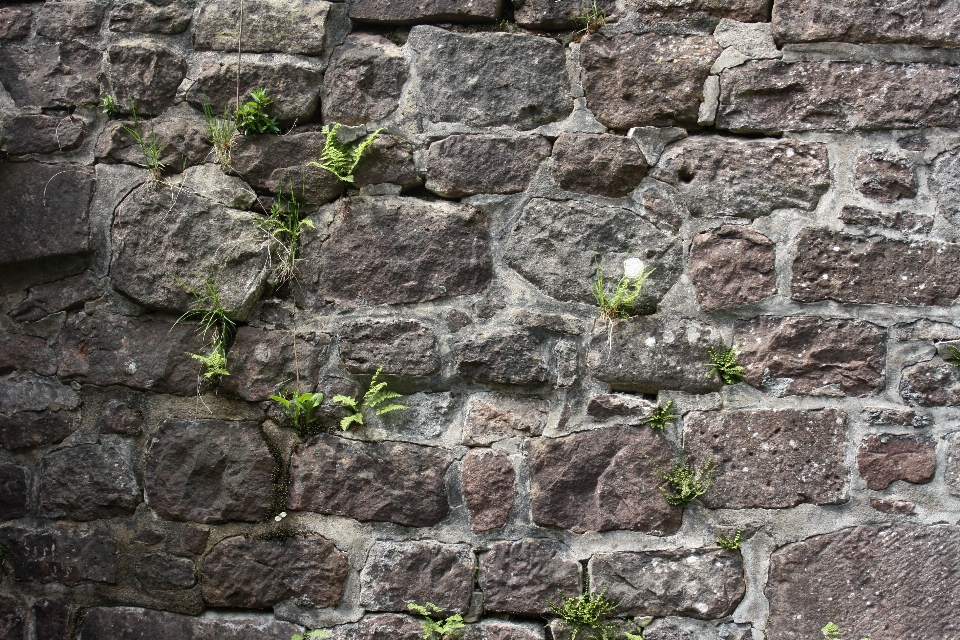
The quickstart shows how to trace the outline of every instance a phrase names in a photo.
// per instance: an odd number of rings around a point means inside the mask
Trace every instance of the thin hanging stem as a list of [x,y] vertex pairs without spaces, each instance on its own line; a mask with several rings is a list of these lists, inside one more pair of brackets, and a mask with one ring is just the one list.
[[242,57],[242,35],[243,27],[244,5],[244,0],[240,0],[240,17],[238,37],[238,60],[236,86],[236,95],[237,107],[239,110],[240,104],[240,81]]

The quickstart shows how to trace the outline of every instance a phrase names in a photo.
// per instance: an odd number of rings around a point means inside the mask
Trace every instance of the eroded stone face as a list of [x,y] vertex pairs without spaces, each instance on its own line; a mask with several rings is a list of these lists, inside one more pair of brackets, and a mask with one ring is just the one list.
[[514,504],[516,472],[507,454],[490,449],[476,449],[469,452],[463,459],[463,472],[462,476],[464,499],[469,511],[471,529],[476,532],[492,530],[504,525]]
[[538,436],[542,434],[548,417],[548,407],[544,401],[533,398],[518,398],[492,393],[481,393],[472,397],[468,404],[462,435],[462,443],[469,446],[487,446],[501,440],[513,437]]
[[191,588],[196,582],[195,567],[193,562],[189,559],[163,553],[150,553],[136,559],[133,572],[137,583],[146,590],[170,590]]
[[[771,637],[800,640],[819,634],[822,620],[844,620],[844,629],[856,629],[859,636],[881,638],[940,637],[945,629],[960,627],[960,613],[953,604],[960,599],[960,579],[953,561],[960,552],[960,528],[955,526],[899,524],[890,526],[864,526],[841,530],[783,546],[772,554],[769,578],[765,592],[770,604],[770,616],[766,632]],[[857,576],[858,580],[834,580],[838,576]],[[896,606],[890,606],[888,598],[896,596]]]
[[668,467],[674,454],[672,448],[663,436],[651,429],[606,428],[579,433],[561,438],[535,438],[524,443],[531,476],[531,501],[534,521],[540,525],[569,529],[576,532],[622,530],[630,530],[667,536],[677,531],[681,523],[682,509],[668,505],[657,488],[661,481],[654,475],[657,470]]
[[863,153],[858,157],[854,177],[855,187],[860,193],[869,198],[882,203],[892,203],[902,199],[913,199],[917,194],[918,184],[912,168],[904,161],[887,155],[881,152]]
[[350,18],[358,21],[385,24],[404,24],[428,22],[491,22],[499,16],[503,4],[503,0],[473,0],[466,2],[459,0],[356,0],[350,7]]
[[[530,35],[498,33],[463,35],[428,26],[417,26],[412,29],[407,43],[419,79],[413,93],[422,113],[433,123],[460,122],[476,126],[509,125],[521,130],[528,130],[568,116],[573,107],[563,48],[555,41]],[[462,82],[463,78],[471,78],[469,83]]]
[[960,370],[952,364],[946,362],[939,357],[905,367],[902,372],[899,391],[901,396],[908,405],[933,407],[940,406],[960,406]]
[[436,343],[436,336],[428,327],[414,320],[385,321],[381,320],[361,320],[347,323],[341,327],[339,334],[340,359],[351,373],[373,374],[382,366],[384,374],[415,376],[427,376],[438,372],[441,365]]
[[460,197],[483,193],[500,194],[517,193],[527,188],[541,161],[551,154],[550,142],[540,136],[520,137],[493,135],[454,135],[431,144],[428,151],[427,188],[443,197]]
[[37,33],[53,40],[68,40],[84,36],[92,36],[97,34],[104,16],[106,4],[96,0],[68,0],[47,3],[37,12],[36,21]]
[[[345,8],[338,3],[302,0],[256,0],[243,6],[243,27],[242,47],[244,52],[276,52],[314,56],[320,56],[338,43],[350,29]],[[194,47],[198,50],[237,51],[241,6],[222,0],[209,0],[201,6],[193,33]]]
[[167,5],[156,5],[148,0],[131,0],[115,5],[110,15],[110,23],[109,27],[111,31],[124,33],[128,32],[162,34],[170,35],[182,33],[187,29],[191,21],[195,4],[194,0],[173,0]]
[[772,0],[636,0],[637,9],[643,17],[677,19],[687,18],[691,14],[702,13],[721,18],[727,18],[744,22],[762,22],[767,20]]
[[746,588],[742,556],[736,551],[722,550],[692,551],[679,549],[664,551],[636,552],[619,552],[595,554],[590,560],[588,568],[591,578],[591,589],[595,592],[606,588],[606,596],[619,604],[616,614],[631,616],[685,616],[707,620],[730,615],[744,595]]
[[383,638],[390,638],[394,640],[418,640],[424,636],[420,625],[417,620],[408,615],[388,614],[373,614],[365,616],[357,623],[348,624],[337,627],[337,635],[345,640],[379,640]]
[[[161,148],[159,161],[170,168],[180,169],[202,164],[212,156],[212,147],[201,115],[185,105],[171,108],[158,117],[151,120],[145,131],[152,134]],[[98,162],[106,164],[122,163],[141,166],[144,162],[142,149],[123,127],[133,127],[132,121],[118,121],[110,120],[97,141],[95,152]],[[190,183],[184,185],[189,189]]]
[[600,122],[609,128],[620,130],[643,126],[696,126],[701,94],[711,66],[722,51],[712,37],[648,34],[625,34],[609,37],[598,34],[588,35],[581,44],[581,64],[583,68],[583,86],[588,106]]
[[647,161],[634,141],[625,137],[602,134],[562,133],[555,142],[553,149],[553,163],[551,171],[554,179],[561,188],[568,191],[617,198],[626,196],[637,187],[647,172]]
[[418,603],[431,602],[446,612],[466,612],[469,607],[473,589],[474,557],[469,544],[444,544],[429,540],[411,542],[394,542],[378,541],[373,544],[360,577],[361,583],[360,604],[370,611],[386,611],[409,612],[407,605],[411,602]]
[[[579,0],[513,0],[514,17],[518,25],[528,29],[545,30],[563,30],[583,26],[583,20],[576,17],[584,12],[583,3]],[[598,0],[597,8],[609,17],[616,12],[616,0]]]
[[97,75],[100,69],[103,56],[102,52],[76,41],[52,43],[36,41],[21,45],[4,46],[0,51],[0,82],[9,92],[18,107],[31,106],[45,108],[70,108],[85,104],[97,104],[98,98]]
[[775,245],[769,238],[747,227],[739,226],[724,226],[715,232],[698,234],[694,237],[690,251],[688,271],[696,291],[697,298],[703,310],[710,311],[737,307],[764,299],[776,293]]
[[51,376],[56,373],[57,367],[54,353],[43,339],[38,337],[0,331],[0,374],[5,374],[15,371],[32,371],[44,376]]
[[25,468],[12,464],[0,464],[0,520],[9,520],[21,518],[30,512],[28,490],[30,479],[30,474]]
[[96,607],[87,611],[80,632],[79,640],[124,640],[132,636],[146,640],[161,640],[165,638],[190,638],[199,639],[229,638],[233,640],[288,640],[294,633],[302,633],[302,628],[292,623],[255,616],[231,616],[227,618],[213,618],[184,615],[175,613],[130,607]]
[[230,375],[221,379],[219,389],[226,393],[237,395],[248,401],[254,402],[267,400],[284,386],[291,388],[296,387],[299,367],[300,390],[304,392],[314,388],[318,379],[322,357],[330,343],[330,337],[325,334],[299,335],[296,340],[296,359],[294,355],[294,335],[292,331],[259,329],[247,326],[238,329],[234,342],[228,353],[228,368]]
[[549,371],[542,347],[542,341],[531,333],[520,331],[493,331],[469,335],[459,340],[455,346],[457,372],[464,377],[501,384],[518,385],[542,385],[549,381]]
[[937,212],[954,225],[960,225],[960,150],[941,154],[935,162],[929,178],[929,184],[937,205]]
[[345,125],[357,125],[384,118],[398,107],[401,91],[408,75],[402,49],[385,38],[370,34],[359,33],[349,35],[341,46],[336,49],[325,74],[321,102],[324,122],[335,122]]
[[112,584],[116,583],[117,563],[116,534],[104,525],[90,524],[58,523],[44,526],[25,526],[11,525],[0,528],[0,543],[10,551],[10,565],[17,581],[54,582],[72,586],[84,581]]
[[561,602],[568,597],[580,595],[581,568],[576,559],[565,545],[550,540],[528,538],[523,540],[497,542],[490,545],[490,550],[480,555],[479,583],[484,595],[485,611],[534,615],[541,615],[550,613],[548,602]]
[[155,44],[146,42],[138,42],[130,44],[120,44],[112,46],[109,51],[110,71],[110,83],[121,111],[128,112],[132,101],[136,106],[138,116],[158,115],[173,104],[177,90],[186,73],[186,62],[182,57],[170,50]]
[[960,432],[955,432],[950,434],[946,437],[947,449],[946,468],[944,478],[950,493],[955,496],[960,496]]
[[872,491],[885,489],[898,479],[917,484],[928,483],[933,480],[936,469],[936,444],[928,438],[921,436],[886,434],[877,434],[865,438],[861,443],[858,453],[858,465],[860,474]]
[[74,116],[21,115],[5,121],[2,125],[3,144],[6,152],[12,155],[19,155],[31,153],[54,153],[60,151],[71,151],[77,149],[86,138],[86,124],[83,119]]
[[59,382],[56,378],[35,376],[28,373],[16,372],[0,380],[0,447],[9,450],[19,450],[42,445],[58,443],[71,434],[76,427],[76,410],[81,404],[79,395],[70,387]]
[[836,504],[846,500],[845,486],[847,473],[845,461],[847,415],[835,408],[812,411],[759,409],[712,412],[692,412],[684,418],[684,448],[702,464],[712,455],[717,466],[712,487],[699,500],[709,508],[789,508],[801,503]]
[[0,40],[20,40],[27,37],[30,31],[31,21],[34,10],[30,5],[20,6],[13,5],[0,8]]
[[141,500],[141,493],[130,462],[114,447],[91,444],[83,444],[73,447],[61,448],[41,458],[39,506],[40,515],[46,517],[63,517],[77,521],[93,520],[132,515]]

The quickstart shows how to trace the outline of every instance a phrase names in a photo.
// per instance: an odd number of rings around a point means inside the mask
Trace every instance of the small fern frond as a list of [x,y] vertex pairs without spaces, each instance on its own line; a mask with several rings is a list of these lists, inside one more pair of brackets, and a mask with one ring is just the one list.
[[394,411],[409,408],[405,405],[395,404],[390,404],[375,410],[376,415],[382,415]]

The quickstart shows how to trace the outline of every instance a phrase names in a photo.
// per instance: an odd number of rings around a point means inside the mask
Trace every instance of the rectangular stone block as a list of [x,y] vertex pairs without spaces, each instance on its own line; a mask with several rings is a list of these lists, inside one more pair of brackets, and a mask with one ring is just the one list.
[[385,24],[411,24],[433,22],[464,22],[468,23],[491,22],[500,16],[504,0],[354,0],[350,9],[350,18],[358,21]]
[[67,585],[74,585],[84,581],[114,584],[117,580],[116,551],[116,535],[103,525],[79,525],[71,523],[61,523],[50,526],[19,526],[11,525],[0,529],[0,543],[10,551],[10,564],[17,581],[56,582]]

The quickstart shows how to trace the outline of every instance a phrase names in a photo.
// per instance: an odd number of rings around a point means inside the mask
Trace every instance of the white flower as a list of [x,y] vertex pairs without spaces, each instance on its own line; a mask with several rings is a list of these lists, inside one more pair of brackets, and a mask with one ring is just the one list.
[[287,516],[287,512],[282,512],[278,515],[274,517],[276,522],[280,522],[283,518]]
[[624,277],[631,279],[638,278],[643,273],[645,265],[642,260],[635,258],[629,258],[623,261],[624,273]]
[[280,520],[281,522],[281,516],[277,515],[279,516],[275,516],[275,521],[279,522]]

